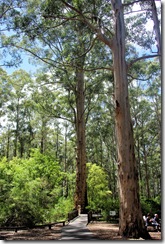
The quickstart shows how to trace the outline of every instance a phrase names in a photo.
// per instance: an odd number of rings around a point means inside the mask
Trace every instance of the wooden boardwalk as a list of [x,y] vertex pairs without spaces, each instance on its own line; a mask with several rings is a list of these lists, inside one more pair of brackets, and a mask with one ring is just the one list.
[[64,241],[67,240],[98,240],[93,234],[87,227],[88,219],[87,214],[80,214],[79,216],[74,219],[67,225],[63,227],[62,228],[62,236],[60,240]]

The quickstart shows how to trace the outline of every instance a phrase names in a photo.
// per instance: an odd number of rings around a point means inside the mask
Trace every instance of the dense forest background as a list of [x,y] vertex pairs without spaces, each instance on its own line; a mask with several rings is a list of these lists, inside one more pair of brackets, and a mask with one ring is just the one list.
[[[76,181],[76,134],[75,130],[76,96],[76,86],[74,70],[78,57],[81,57],[81,50],[86,53],[84,70],[85,74],[84,78],[85,86],[84,90],[85,98],[84,110],[86,131],[87,179],[88,209],[97,210],[102,210],[105,220],[108,216],[111,209],[118,212],[119,208],[117,165],[117,154],[114,112],[115,103],[114,98],[114,82],[112,73],[106,62],[112,63],[107,47],[102,45],[84,26],[77,26],[70,23],[71,28],[67,25],[60,26],[53,29],[50,20],[35,19],[34,13],[35,3],[22,19],[17,9],[6,12],[10,18],[1,19],[1,47],[3,57],[0,70],[0,92],[1,96],[0,109],[0,225],[32,225],[38,223],[52,222],[67,218],[67,214],[74,209],[74,197]],[[161,76],[160,61],[158,56],[146,59],[141,59],[132,65],[128,73],[130,106],[135,145],[135,151],[139,174],[140,196],[143,213],[149,212],[153,213],[158,212],[161,217]],[[144,56],[144,49],[148,56],[148,51],[155,48],[152,36],[155,29],[142,28],[151,16],[147,15],[148,12],[143,11],[126,19],[127,37],[128,41],[126,58],[128,62],[132,57],[137,58],[140,52]],[[34,74],[19,68],[21,54],[20,50],[30,52],[33,57],[30,62],[35,66],[42,65]],[[131,36],[130,21],[137,27],[139,32]],[[5,66],[17,66],[11,74],[7,73]],[[8,4],[1,0],[1,12],[4,4]],[[133,45],[134,40],[138,41],[137,46]],[[10,28],[10,36],[6,35]],[[36,11],[42,10],[42,5]],[[101,11],[102,19],[105,17]],[[26,5],[29,1],[23,1]]]

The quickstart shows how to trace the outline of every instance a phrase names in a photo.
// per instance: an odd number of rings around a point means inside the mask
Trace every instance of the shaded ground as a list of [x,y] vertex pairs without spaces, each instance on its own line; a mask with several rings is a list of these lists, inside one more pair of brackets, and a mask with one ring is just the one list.
[[9,241],[16,240],[21,240],[23,241],[28,240],[32,241],[43,240],[41,241],[50,240],[59,240],[61,236],[61,231],[62,225],[55,225],[57,226],[53,226],[49,231],[48,227],[43,229],[43,228],[32,229],[26,230],[18,230],[18,232],[12,231],[5,231],[7,230],[0,231],[0,239],[7,240],[11,240]]
[[[17,232],[11,231],[0,231],[0,240],[23,240],[21,241],[30,240],[36,240],[34,241],[40,240],[44,241],[49,240],[58,240],[62,237],[61,236],[62,225],[60,224],[53,227],[49,230],[48,228],[42,229],[21,230]],[[94,222],[89,224],[87,227],[95,236],[97,238],[101,240],[126,240],[119,236],[118,233],[118,225],[116,224],[112,224],[104,222],[98,222]],[[149,232],[153,240],[161,240],[161,232],[155,232],[151,231],[153,232]],[[144,240],[142,239],[137,239],[140,240]],[[133,239],[128,239],[131,240]]]
[[[104,222],[96,222],[95,220],[95,222],[88,224],[88,226],[89,230],[95,234],[95,236],[101,240],[127,240],[117,234],[119,229],[118,224],[112,224]],[[150,231],[149,233],[153,240],[161,240],[161,232]],[[137,239],[139,240],[143,240],[142,237],[141,239]],[[128,240],[132,240],[134,239],[130,239]]]

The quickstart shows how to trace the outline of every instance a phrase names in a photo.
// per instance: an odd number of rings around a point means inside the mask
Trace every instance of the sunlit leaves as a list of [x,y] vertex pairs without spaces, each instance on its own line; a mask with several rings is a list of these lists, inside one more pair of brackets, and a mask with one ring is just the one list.
[[111,197],[111,193],[108,188],[107,174],[106,176],[106,174],[100,166],[98,166],[95,164],[88,163],[87,166],[88,170],[87,181],[88,189],[88,193],[89,205],[91,209],[96,210],[103,209],[105,208],[106,200],[107,198]]
[[0,185],[1,191],[3,194],[1,198],[1,203],[4,204],[4,200],[9,207],[10,207],[10,211],[4,209],[3,215],[6,210],[6,215],[5,219],[0,219],[0,221],[5,221],[8,215],[13,214],[13,218],[17,222],[23,214],[22,225],[26,221],[28,221],[28,216],[31,215],[35,220],[35,222],[46,221],[46,216],[45,211],[52,208],[56,202],[57,203],[61,193],[59,188],[61,181],[60,172],[60,168],[57,162],[54,161],[53,158],[42,155],[38,151],[34,151],[32,157],[26,160],[15,158],[12,161],[8,162],[5,159],[1,160],[0,165],[1,178]]

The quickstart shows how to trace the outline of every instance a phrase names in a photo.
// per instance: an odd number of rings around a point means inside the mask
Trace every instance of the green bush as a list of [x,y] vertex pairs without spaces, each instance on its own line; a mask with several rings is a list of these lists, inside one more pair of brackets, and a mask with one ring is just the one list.
[[159,202],[157,198],[155,199],[151,199],[141,198],[141,203],[142,211],[143,215],[147,215],[147,213],[151,213],[149,214],[154,215],[156,212],[159,216],[160,218],[161,216],[161,202]]
[[50,213],[61,196],[61,178],[60,176],[61,172],[58,163],[53,160],[50,156],[41,155],[36,149],[33,153],[29,159],[23,159],[15,158],[8,163],[5,158],[0,161],[0,186],[1,190],[0,213],[0,224],[9,226],[20,225],[32,226],[37,223],[41,223],[46,222],[50,219]]
[[111,197],[112,194],[108,187],[108,183],[107,176],[103,169],[95,164],[88,163],[87,166],[88,173],[87,176],[87,185],[88,205],[88,209],[95,211],[99,211],[99,210],[103,211],[108,208],[109,210],[109,204],[111,200],[112,196]]
[[109,216],[110,211],[115,211],[117,216],[118,214],[119,216],[119,199],[114,199],[110,198],[107,205],[105,210],[103,211],[104,219],[107,221],[109,221],[109,218],[110,214]]
[[51,219],[53,216],[53,219],[57,221],[58,219],[58,221],[62,220],[66,220],[68,217],[68,213],[72,211],[74,207],[74,204],[73,199],[61,197],[58,201],[57,205],[56,203],[55,205],[51,212]]

